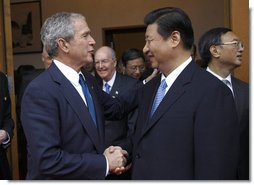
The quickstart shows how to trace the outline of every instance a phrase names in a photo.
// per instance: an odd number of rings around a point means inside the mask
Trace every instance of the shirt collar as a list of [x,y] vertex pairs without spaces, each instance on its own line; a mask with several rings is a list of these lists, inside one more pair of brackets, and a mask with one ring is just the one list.
[[185,68],[192,60],[192,59],[190,56],[188,59],[175,69],[166,77],[165,77],[163,73],[161,77],[161,82],[164,79],[166,79],[167,87],[168,90],[172,85],[176,79]]
[[79,86],[79,72],[78,74],[75,70],[59,61],[54,59],[53,61],[59,69],[63,74],[70,82],[76,86]]
[[112,87],[114,83],[116,76],[116,71],[115,71],[111,79],[108,81],[107,82],[103,80],[103,86],[105,86],[105,83],[109,83],[107,84],[110,85],[110,87]]
[[206,70],[212,74],[220,80],[222,81],[223,80],[228,80],[232,85],[231,80],[231,74],[229,74],[226,78],[222,78],[222,77],[215,73],[214,73],[208,66]]

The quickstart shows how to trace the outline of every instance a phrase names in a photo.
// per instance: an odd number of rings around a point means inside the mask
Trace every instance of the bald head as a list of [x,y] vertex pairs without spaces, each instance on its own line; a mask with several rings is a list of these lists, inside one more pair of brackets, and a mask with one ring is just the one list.
[[101,54],[102,53],[109,56],[107,57],[109,58],[113,58],[111,59],[116,60],[116,55],[114,50],[110,47],[106,46],[104,46],[100,47],[95,53],[95,56]]
[[104,47],[101,47],[96,51],[94,56],[95,64],[95,68],[98,75],[105,81],[109,81],[113,76],[116,70],[117,61],[116,58],[115,51],[111,48],[107,46],[102,46]]

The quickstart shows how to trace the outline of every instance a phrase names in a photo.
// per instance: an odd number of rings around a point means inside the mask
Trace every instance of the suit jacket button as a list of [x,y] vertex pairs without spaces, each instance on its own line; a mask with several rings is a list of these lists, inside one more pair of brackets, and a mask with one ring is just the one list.
[[139,153],[134,157],[137,159],[141,158],[140,154]]

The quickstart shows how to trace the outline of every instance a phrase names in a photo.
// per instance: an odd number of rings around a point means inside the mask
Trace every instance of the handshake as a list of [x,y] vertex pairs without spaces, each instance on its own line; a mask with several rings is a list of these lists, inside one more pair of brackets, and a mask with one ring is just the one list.
[[121,147],[117,146],[110,146],[105,150],[103,154],[107,158],[109,167],[109,174],[115,174],[119,175],[125,172],[130,169],[131,165],[125,166],[127,164],[127,160],[126,157],[128,157],[128,153],[127,151],[122,149]]

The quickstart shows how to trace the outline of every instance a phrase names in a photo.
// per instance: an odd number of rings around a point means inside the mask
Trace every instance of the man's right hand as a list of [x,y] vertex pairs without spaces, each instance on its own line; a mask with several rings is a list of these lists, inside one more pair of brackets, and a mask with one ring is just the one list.
[[121,147],[117,146],[111,146],[105,150],[103,154],[105,155],[108,161],[109,167],[109,173],[121,174],[122,173],[126,171],[124,166],[125,166],[127,162],[126,157],[128,156],[128,152],[127,151],[122,149]]

